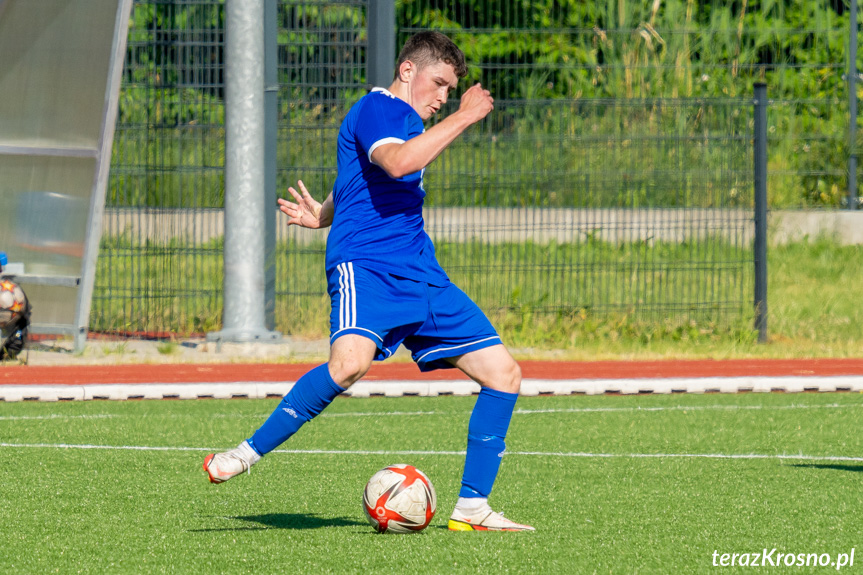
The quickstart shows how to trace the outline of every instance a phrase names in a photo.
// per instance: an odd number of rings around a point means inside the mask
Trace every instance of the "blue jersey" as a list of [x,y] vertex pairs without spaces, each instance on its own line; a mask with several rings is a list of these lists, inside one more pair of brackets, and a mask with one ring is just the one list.
[[425,231],[422,211],[425,194],[421,171],[396,179],[392,178],[381,168],[371,162],[372,152],[381,144],[402,143],[423,133],[424,129],[421,118],[410,105],[383,89],[377,88],[357,102],[349,111],[339,130],[337,154],[338,175],[333,189],[334,217],[327,242],[326,270],[329,276],[342,263],[351,262],[398,276],[439,286],[447,285],[450,281],[436,259],[433,244]]

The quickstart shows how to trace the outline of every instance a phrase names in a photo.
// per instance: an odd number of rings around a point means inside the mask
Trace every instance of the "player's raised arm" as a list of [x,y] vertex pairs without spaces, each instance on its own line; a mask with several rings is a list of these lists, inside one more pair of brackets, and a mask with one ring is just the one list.
[[[383,169],[393,178],[399,178],[419,171],[427,166],[451,143],[470,126],[484,119],[493,109],[494,101],[488,90],[483,89],[480,84],[476,84],[465,92],[461,99],[459,110],[435,125],[422,134],[403,143],[386,144],[378,147],[372,154],[372,161]],[[446,102],[446,94],[436,102],[438,106]]]
[[289,217],[287,225],[297,225],[312,229],[326,228],[332,224],[334,208],[331,192],[322,205],[312,197],[301,180],[297,182],[301,192],[290,186],[288,190],[293,197],[295,202],[280,198],[278,199],[279,209]]

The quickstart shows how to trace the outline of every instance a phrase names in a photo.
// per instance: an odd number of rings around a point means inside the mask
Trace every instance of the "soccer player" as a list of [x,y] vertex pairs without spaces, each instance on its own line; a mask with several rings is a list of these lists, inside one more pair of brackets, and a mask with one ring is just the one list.
[[279,199],[280,210],[289,216],[288,224],[315,229],[331,226],[326,253],[326,270],[331,306],[330,361],[304,374],[260,428],[234,450],[206,456],[204,466],[212,483],[221,483],[247,470],[322,411],[338,395],[365,375],[374,360],[386,359],[403,343],[422,371],[456,367],[482,386],[469,422],[465,467],[458,501],[448,526],[455,531],[492,530],[523,531],[534,528],[514,522],[493,511],[487,502],[505,449],[504,442],[520,387],[521,371],[485,315],[449,278],[436,260],[434,247],[423,226],[423,170],[467,128],[483,119],[493,110],[493,97],[478,83],[464,92],[458,110],[426,131],[422,123],[438,112],[467,70],[463,53],[449,38],[438,32],[420,32],[409,39],[400,53],[394,79],[389,89],[375,88],[352,107],[340,127],[337,145],[337,177],[332,191],[322,204],[312,198],[301,180],[298,189],[288,188],[295,201]]

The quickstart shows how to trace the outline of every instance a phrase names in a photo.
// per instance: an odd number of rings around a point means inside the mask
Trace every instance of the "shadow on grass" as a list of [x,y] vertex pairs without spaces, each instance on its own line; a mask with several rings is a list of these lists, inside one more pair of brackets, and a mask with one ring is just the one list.
[[854,465],[850,464],[832,464],[810,463],[799,463],[791,465],[794,467],[805,468],[826,469],[855,472],[863,472],[863,464],[858,464]]
[[368,522],[342,517],[326,517],[308,514],[275,513],[271,514],[227,517],[229,516],[208,517],[212,519],[239,521],[247,523],[231,527],[200,529],[194,529],[189,531],[196,532],[243,531],[251,530],[282,529],[303,530],[330,527],[363,526],[368,526]]

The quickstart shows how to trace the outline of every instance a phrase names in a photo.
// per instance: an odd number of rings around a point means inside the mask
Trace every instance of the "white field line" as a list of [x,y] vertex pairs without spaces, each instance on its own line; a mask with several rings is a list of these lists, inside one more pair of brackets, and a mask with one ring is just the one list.
[[355,412],[333,413],[321,413],[319,417],[369,417],[392,416],[411,416],[434,415],[441,412],[429,411],[417,411],[415,412]]
[[[507,451],[506,456],[529,456],[579,458],[663,459],[670,458],[695,459],[764,460],[821,461],[863,462],[863,457],[831,456],[817,456],[801,454],[732,454],[710,453],[705,454],[671,453],[624,453],[620,454],[604,453],[570,452]],[[173,446],[119,446],[84,444],[0,443],[0,447],[15,448],[77,449],[86,450],[117,450],[183,452],[216,452],[222,448],[210,448]],[[310,455],[384,455],[391,456],[414,455],[463,456],[466,451],[398,450],[275,450],[271,453]]]
[[863,404],[834,404],[817,405],[795,404],[780,406],[750,405],[752,406],[728,405],[686,406],[631,407],[587,408],[557,408],[528,410],[516,409],[513,414],[569,413],[612,412],[651,412],[674,411],[735,410],[768,410],[811,409],[862,408]]
[[[795,404],[774,406],[754,405],[749,406],[729,405],[681,406],[633,407],[562,408],[536,409],[515,409],[514,415],[582,413],[647,413],[672,411],[698,411],[721,410],[725,411],[819,409],[863,408],[863,404],[839,404],[833,403],[817,405]],[[373,417],[406,416],[449,415],[470,414],[470,412],[420,411],[408,412],[404,410],[394,412],[364,412],[322,413],[318,417]],[[124,414],[108,414],[68,415],[52,414],[41,416],[0,416],[0,421],[33,420],[123,418],[136,416]],[[208,417],[221,418],[267,418],[270,412],[257,414],[212,414]],[[166,417],[177,418],[200,417],[198,414],[167,414]]]
[[[727,405],[685,406],[629,407],[565,408],[531,409],[514,409],[514,415],[582,413],[637,413],[641,412],[650,413],[656,412],[697,411],[720,410],[725,411],[748,410],[774,410],[863,408],[863,404],[838,404],[834,403],[817,405],[795,404],[775,406],[756,405],[752,406]],[[437,411],[417,411],[413,412],[351,412],[333,413],[323,412],[317,417],[373,417],[396,416],[453,415],[470,415],[470,411],[459,412]],[[210,417],[229,418],[233,417],[246,418],[255,418],[268,417],[270,413],[258,414],[214,414]],[[171,417],[199,417],[197,414],[172,414]]]
[[72,415],[50,414],[51,415],[35,416],[0,416],[0,421],[40,420],[71,419],[96,419],[122,417],[122,416],[114,414],[100,414],[78,415]]

